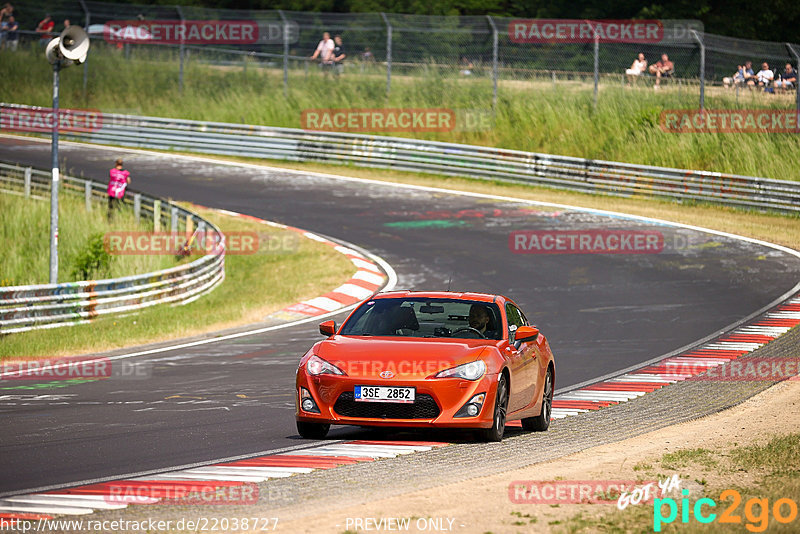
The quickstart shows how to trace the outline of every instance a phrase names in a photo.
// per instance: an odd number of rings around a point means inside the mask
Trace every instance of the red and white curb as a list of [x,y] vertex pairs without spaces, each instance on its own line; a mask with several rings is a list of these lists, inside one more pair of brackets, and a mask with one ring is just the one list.
[[357,251],[334,242],[311,232],[297,228],[226,210],[218,209],[218,211],[229,216],[242,218],[277,228],[293,231],[305,238],[310,239],[329,246],[338,252],[344,255],[354,264],[356,271],[353,276],[342,285],[323,295],[294,304],[272,314],[267,317],[282,320],[291,320],[327,314],[358,303],[370,297],[386,285],[388,278],[379,265],[363,254]]
[[241,486],[325,469],[410,454],[448,445],[449,443],[417,441],[359,441],[337,442],[294,451],[124,480],[86,485],[67,489],[9,497],[0,499],[0,519],[16,519],[39,520],[64,515],[84,515],[103,510],[120,510],[132,505],[151,505],[158,504],[175,495]]
[[[132,505],[157,504],[182,492],[199,492],[204,490],[239,486],[362,462],[366,462],[429,450],[449,444],[440,442],[356,440],[348,442],[333,442],[299,450],[123,480],[86,485],[73,488],[9,497],[0,499],[0,519],[47,519],[59,515],[82,515],[101,510],[120,510]],[[758,318],[688,352],[613,378],[558,395],[554,398],[552,419],[560,419],[628,401],[674,383],[691,378],[707,370],[730,362],[767,344],[800,324],[800,293]],[[130,498],[120,494],[120,488],[131,490]],[[508,427],[521,427],[520,421],[509,421]]]
[[[752,352],[781,336],[800,323],[800,293],[756,319],[738,327],[718,338],[680,355],[668,358],[626,374],[558,395],[554,398],[552,417],[556,419],[603,408],[633,399],[673,383],[686,380]],[[789,380],[798,380],[797,375]]]

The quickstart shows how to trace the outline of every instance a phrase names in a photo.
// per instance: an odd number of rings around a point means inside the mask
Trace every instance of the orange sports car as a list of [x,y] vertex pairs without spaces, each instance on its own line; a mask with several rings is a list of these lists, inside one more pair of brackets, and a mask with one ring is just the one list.
[[317,343],[301,358],[296,376],[296,417],[298,431],[303,438],[321,439],[327,435],[331,424],[394,427],[427,427],[473,429],[486,441],[501,441],[507,418],[522,419],[523,429],[545,431],[550,424],[555,375],[554,359],[547,340],[510,299],[497,295],[472,293],[394,291],[375,295],[358,306],[338,329],[334,321],[320,323],[320,332],[328,338]]

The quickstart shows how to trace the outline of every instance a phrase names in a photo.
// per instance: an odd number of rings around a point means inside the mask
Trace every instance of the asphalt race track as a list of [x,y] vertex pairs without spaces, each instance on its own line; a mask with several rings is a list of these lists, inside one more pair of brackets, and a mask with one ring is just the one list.
[[[81,147],[65,143],[60,146],[62,169],[104,182],[115,158],[122,156],[133,177],[133,189],[269,219],[354,243],[382,257],[398,272],[398,288],[443,290],[450,289],[501,293],[512,297],[547,336],[557,359],[557,388],[568,387],[666,354],[716,332],[773,302],[793,287],[800,273],[800,258],[757,244],[682,228],[564,208],[534,205],[247,167],[113,149]],[[194,463],[311,444],[297,436],[293,418],[293,384],[296,361],[319,336],[314,322],[268,333],[124,360],[148,368],[147,380],[108,380],[32,390],[33,383],[0,382],[0,494]],[[521,254],[510,251],[509,234],[515,230],[649,230],[663,233],[664,249],[657,254]],[[50,144],[0,136],[0,159],[48,169]],[[359,436],[363,430],[343,428],[332,431],[329,439]]]

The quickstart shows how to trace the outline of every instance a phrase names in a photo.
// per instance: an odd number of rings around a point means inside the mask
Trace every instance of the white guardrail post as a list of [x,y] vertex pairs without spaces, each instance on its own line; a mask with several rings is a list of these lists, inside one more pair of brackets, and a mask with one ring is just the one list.
[[[224,280],[224,266],[225,250],[223,237],[219,229],[210,222],[166,200],[151,197],[142,193],[133,194],[135,208],[140,214],[142,206],[154,216],[154,226],[160,227],[161,203],[170,208],[173,231],[177,231],[178,221],[185,217],[189,229],[192,221],[196,217],[218,245],[194,261],[159,271],[113,279],[93,280],[66,283],[0,287],[0,335],[86,322],[103,315],[129,312],[164,303],[179,304],[193,299],[213,289]],[[41,192],[49,192],[50,172],[28,168],[24,169],[14,164],[0,163],[0,190],[15,192],[22,190],[30,197],[32,187]],[[67,194],[84,195],[88,209],[90,201],[103,202],[104,195],[92,195],[93,188],[105,193],[105,184],[62,175],[63,191]]]

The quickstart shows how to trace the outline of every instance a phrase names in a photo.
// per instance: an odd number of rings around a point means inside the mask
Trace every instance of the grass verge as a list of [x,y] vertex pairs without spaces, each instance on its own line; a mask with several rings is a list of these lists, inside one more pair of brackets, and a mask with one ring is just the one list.
[[[800,451],[800,432],[772,436],[755,444],[740,446],[734,443],[728,448],[714,451],[703,449],[683,449],[664,455],[641,470],[645,479],[663,479],[675,472],[680,473],[686,487],[686,481],[693,482],[685,504],[681,496],[675,495],[677,515],[671,522],[662,522],[661,517],[669,517],[670,505],[663,505],[660,516],[651,504],[632,505],[624,509],[590,516],[580,513],[562,521],[554,531],[572,534],[594,532],[640,532],[644,531],[685,532],[797,532],[800,524],[797,507],[800,503],[800,470],[796,461]],[[701,497],[713,500],[717,506],[712,506],[706,502],[700,510],[704,517],[695,516],[696,503]],[[714,519],[706,525],[701,519],[715,513]],[[685,507],[687,515],[681,515]]]
[[[177,261],[174,256],[154,255],[111,255],[105,252],[102,246],[102,236],[110,232],[121,231],[150,231],[144,221],[137,226],[129,200],[127,206],[117,212],[112,221],[107,221],[105,205],[94,203],[91,211],[87,211],[83,199],[72,195],[62,194],[59,199],[59,283],[91,279],[112,278],[150,272],[173,267],[185,261]],[[49,242],[50,208],[49,199],[36,199],[0,192],[0,238],[3,244],[3,252],[0,256],[0,286],[47,284],[49,277]]]
[[186,205],[191,209],[219,226],[223,232],[247,231],[262,234],[264,239],[285,244],[282,249],[247,255],[228,255],[226,259],[226,277],[224,282],[210,293],[191,303],[181,306],[154,306],[132,315],[100,318],[89,324],[4,336],[0,342],[0,359],[27,357],[50,357],[110,350],[132,345],[174,339],[259,321],[269,314],[293,303],[322,294],[334,288],[352,275],[355,269],[349,260],[329,246],[301,237],[293,232],[222,214],[215,211]]
[[[317,108],[446,108],[457,110],[489,110],[492,106],[492,87],[489,78],[446,76],[433,69],[418,69],[409,74],[398,73],[392,77],[392,93],[386,96],[384,76],[358,72],[357,66],[334,80],[315,72],[290,71],[288,94],[283,93],[282,70],[275,68],[213,66],[190,60],[185,65],[185,89],[178,91],[178,63],[174,55],[136,47],[129,58],[99,43],[91,51],[88,89],[84,98],[81,69],[70,69],[62,75],[61,98],[63,107],[99,109],[103,111],[299,128],[302,110]],[[628,89],[616,83],[602,84],[597,107],[593,108],[591,84],[567,82],[554,84],[535,80],[500,80],[495,118],[487,127],[468,127],[440,133],[399,133],[395,135],[626,162],[715,171],[790,180],[799,178],[790,162],[800,160],[800,145],[797,134],[735,133],[680,134],[663,131],[659,125],[662,110],[698,108],[697,87],[668,86],[657,92],[648,87]],[[0,77],[14,82],[0,86],[1,101],[50,106],[49,68],[38,47],[0,55]],[[706,109],[757,108],[794,109],[792,96],[708,89]],[[128,83],[118,83],[121,71]]]

